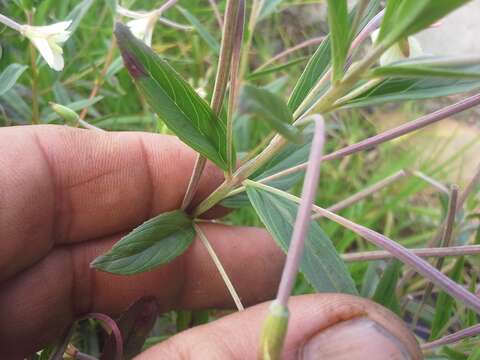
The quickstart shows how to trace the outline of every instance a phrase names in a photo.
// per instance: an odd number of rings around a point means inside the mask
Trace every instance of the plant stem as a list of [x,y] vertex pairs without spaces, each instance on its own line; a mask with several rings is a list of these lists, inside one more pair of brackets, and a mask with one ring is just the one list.
[[480,334],[480,324],[475,325],[454,333],[445,336],[437,340],[420,345],[422,349],[429,349],[450,344],[454,343],[466,338],[476,336]]
[[227,176],[231,177],[234,166],[234,154],[233,127],[234,115],[236,110],[238,95],[240,87],[239,71],[241,58],[241,51],[244,31],[245,11],[245,0],[239,0],[239,8],[233,42],[233,47],[231,60],[230,79],[230,89],[228,103],[227,126],[227,160],[229,164],[232,164],[233,169],[229,169]]
[[[475,255],[480,254],[480,245],[468,245],[464,246],[439,247],[435,248],[426,248],[408,249],[413,253],[418,256],[423,258],[428,257],[436,257],[440,258],[445,257],[454,256]],[[347,254],[343,254],[341,257],[344,262],[360,262],[367,261],[386,260],[394,257],[389,251],[368,251],[366,252],[362,252]]]
[[1,23],[11,28],[12,29],[17,31],[21,33],[22,31],[22,25],[11,19],[1,14],[0,15],[0,23]]
[[[37,80],[38,76],[38,72],[36,64],[36,51],[34,46],[32,42],[29,42],[29,46],[31,66],[31,80],[32,102],[32,124],[39,124],[39,112],[38,93]],[[29,26],[33,24],[33,14],[30,10],[26,12]]]
[[[232,51],[233,51],[237,20],[239,9],[239,0],[228,0],[226,6],[225,17],[219,60],[211,103],[211,107],[215,115],[219,115],[221,110],[224,99],[230,71]],[[206,163],[206,158],[198,154],[196,162],[180,209],[184,210],[189,206],[198,188],[200,179]]]
[[[455,282],[427,262],[416,255],[412,251],[383,235],[331,212],[314,204],[313,211],[334,222],[352,231],[375,245],[380,247],[389,252],[396,258],[412,268],[421,275],[432,282],[451,296],[461,301],[468,307],[480,315],[480,300],[475,294],[471,293],[460,285]],[[248,183],[299,204],[301,199],[284,191],[262,184],[251,182]]]
[[302,193],[302,199],[300,203],[292,236],[278,291],[276,300],[282,306],[287,307],[287,303],[295,281],[304,247],[304,240],[308,231],[312,209],[318,187],[318,182],[320,173],[320,169],[325,137],[325,130],[323,118],[319,116],[315,123],[314,135],[309,157],[310,162],[306,172]]
[[199,236],[200,240],[205,247],[221,276],[223,280],[239,311],[243,311],[244,307],[234,287],[223,266],[206,236],[200,227],[196,224],[194,225],[195,230]]
[[[323,157],[323,161],[336,160],[355,153],[372,148],[388,141],[418,130],[439,121],[461,112],[467,110],[480,104],[480,93],[478,93],[451,105],[397,127],[371,137],[328,154]],[[270,179],[271,181],[275,175],[275,179],[303,170],[308,166],[308,161],[271,176]]]
[[[335,213],[340,211],[374,194],[404,177],[408,175],[404,170],[400,170],[392,175],[374,184],[351,196],[329,207],[328,210]],[[316,219],[319,215],[314,215],[311,219]]]
[[[455,219],[457,206],[458,194],[458,186],[452,185],[450,192],[448,210],[446,218],[446,223],[443,229],[443,235],[440,242],[439,246],[442,247],[447,248],[450,246]],[[412,322],[412,328],[415,328],[419,318],[420,314],[423,309],[424,305],[431,295],[433,288],[433,283],[428,283],[423,294],[419,305],[413,317]],[[434,265],[436,269],[441,270],[444,262],[444,258],[439,258]]]

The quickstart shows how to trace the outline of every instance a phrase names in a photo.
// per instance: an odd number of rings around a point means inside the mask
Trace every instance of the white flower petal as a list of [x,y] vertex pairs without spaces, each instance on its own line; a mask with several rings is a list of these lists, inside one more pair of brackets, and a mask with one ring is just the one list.
[[32,37],[34,38],[29,38],[45,60],[49,66],[53,68],[54,64],[54,59],[55,57],[53,49],[50,46],[47,39],[46,38],[38,37]]
[[71,20],[67,21],[60,22],[45,26],[33,26],[25,25],[26,30],[25,32],[28,37],[28,33],[35,33],[39,35],[40,36],[46,36],[53,35],[64,32],[65,31],[69,28],[72,22]]

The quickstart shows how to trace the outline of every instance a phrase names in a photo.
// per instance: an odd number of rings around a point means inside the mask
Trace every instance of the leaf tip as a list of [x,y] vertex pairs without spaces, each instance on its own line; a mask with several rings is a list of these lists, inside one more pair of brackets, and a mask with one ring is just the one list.
[[139,44],[144,45],[140,41],[136,39],[127,26],[119,22],[117,22],[115,26],[115,35],[125,66],[132,77],[135,79],[148,75],[144,67],[138,59],[137,55],[133,52],[133,47]]

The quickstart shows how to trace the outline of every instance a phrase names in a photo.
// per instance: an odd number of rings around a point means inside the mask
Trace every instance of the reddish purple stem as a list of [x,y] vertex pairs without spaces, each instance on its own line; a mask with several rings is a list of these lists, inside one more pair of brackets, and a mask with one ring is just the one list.
[[323,118],[317,114],[315,121],[315,126],[314,135],[309,157],[309,165],[308,165],[302,191],[302,199],[300,203],[290,245],[288,250],[287,257],[277,295],[277,301],[282,305],[287,307],[287,302],[292,290],[302,255],[304,246],[304,240],[309,227],[312,209],[317,190],[323,151],[325,133]]

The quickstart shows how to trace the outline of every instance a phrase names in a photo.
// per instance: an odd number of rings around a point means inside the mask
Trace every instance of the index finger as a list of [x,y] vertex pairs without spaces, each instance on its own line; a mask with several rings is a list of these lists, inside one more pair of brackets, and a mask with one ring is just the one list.
[[[144,133],[103,133],[60,126],[26,126],[0,129],[0,238],[2,245],[0,256],[0,282],[44,257],[55,245],[77,242],[106,236],[129,230],[157,214],[178,208],[185,193],[196,156],[195,152],[185,146],[175,137]],[[221,183],[223,176],[213,165],[207,165],[194,203],[199,201]]]

